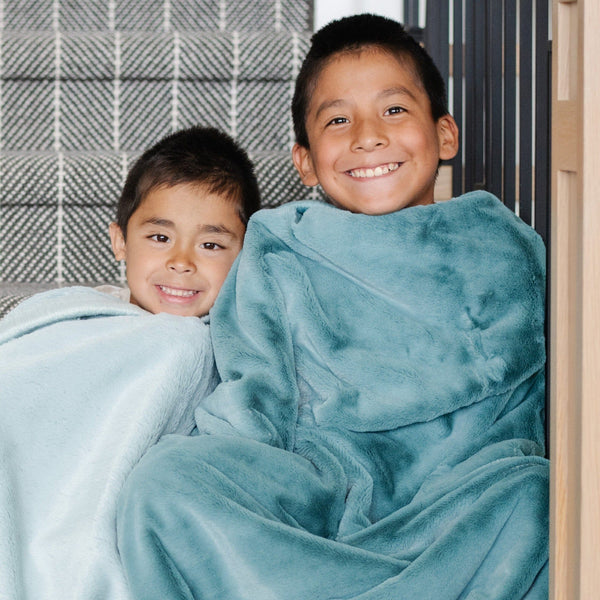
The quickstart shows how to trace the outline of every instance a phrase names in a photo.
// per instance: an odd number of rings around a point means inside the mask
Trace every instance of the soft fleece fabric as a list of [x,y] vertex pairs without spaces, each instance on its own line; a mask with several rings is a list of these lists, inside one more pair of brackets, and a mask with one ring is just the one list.
[[111,296],[86,288],[69,288],[41,293],[25,301],[0,321],[0,596],[1,600],[123,600],[130,598],[116,546],[116,507],[118,493],[128,473],[144,453],[165,433],[189,433],[194,425],[194,411],[200,399],[214,389],[216,374],[207,324],[198,319],[151,314]]
[[544,456],[544,334],[545,250],[539,236],[492,196],[479,191],[436,205],[409,208],[384,216],[355,215],[324,204],[300,202],[254,215],[248,229],[244,248],[211,314],[212,338],[221,384],[196,410],[198,437],[169,436],[154,447],[133,471],[121,496],[118,519],[119,545],[134,596],[144,600],[171,598],[273,600],[377,599],[492,600],[546,599],[548,591],[548,463]]

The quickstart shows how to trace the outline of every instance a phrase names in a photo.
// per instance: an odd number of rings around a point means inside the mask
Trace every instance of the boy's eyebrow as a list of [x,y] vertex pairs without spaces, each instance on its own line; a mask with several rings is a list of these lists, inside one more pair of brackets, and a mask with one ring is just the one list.
[[341,99],[332,100],[324,101],[318,108],[315,115],[315,118],[318,118],[321,113],[330,108],[334,108],[341,105],[345,104],[345,101]]
[[224,234],[233,236],[236,234],[226,227],[227,226],[221,225],[205,224],[198,227],[201,233],[211,233]]
[[[211,224],[203,224],[198,226],[199,233],[209,233],[224,234],[234,236],[235,234],[224,225],[220,224],[219,225]],[[160,227],[175,228],[176,224],[171,220],[158,217],[150,217],[143,222],[142,225],[155,225]]]
[[150,217],[141,223],[144,225],[154,225],[164,227],[174,227],[175,223],[170,220],[157,217]]
[[412,100],[417,100],[415,95],[408,87],[401,85],[390,88],[386,89],[379,93],[378,96],[385,97],[395,95],[404,95],[409,96]]
[[[413,92],[405,86],[400,85],[389,88],[383,90],[377,94],[378,97],[383,98],[394,95],[405,95],[416,101],[417,99]],[[318,108],[314,118],[318,118],[321,113],[328,109],[344,105],[348,102],[343,99],[336,99],[332,100],[325,100]]]

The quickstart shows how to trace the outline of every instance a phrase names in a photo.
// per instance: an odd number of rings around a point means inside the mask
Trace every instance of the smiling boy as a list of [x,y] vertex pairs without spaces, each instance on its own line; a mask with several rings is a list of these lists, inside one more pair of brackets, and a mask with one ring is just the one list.
[[153,313],[163,312],[185,316],[202,316],[208,313],[234,261],[242,247],[247,222],[251,214],[259,208],[259,193],[252,165],[244,151],[230,138],[216,129],[195,127],[177,132],[165,138],[144,153],[130,170],[119,201],[116,222],[110,224],[109,231],[115,259],[125,261],[131,303]]
[[319,74],[310,84],[313,88],[308,105],[301,96],[303,79],[299,78],[295,103],[296,111],[305,111],[304,117],[296,116],[298,142],[293,147],[293,159],[304,183],[309,186],[320,184],[334,204],[351,211],[367,214],[384,214],[412,206],[432,204],[434,196],[434,187],[439,161],[454,158],[458,148],[458,129],[452,116],[446,113],[434,115],[431,101],[411,59],[378,46],[365,46],[359,49],[339,52],[325,61]]
[[70,286],[39,293],[25,300],[0,321],[0,410],[3,416],[0,428],[0,476],[3,501],[0,519],[0,595],[22,599],[128,598],[127,583],[117,554],[116,517],[118,491],[134,464],[163,436],[192,433],[196,406],[218,383],[211,340],[207,315],[242,246],[247,220],[260,204],[254,169],[245,152],[228,136],[215,129],[195,127],[169,135],[141,155],[129,172],[118,204],[116,220],[109,229],[115,257],[126,262],[130,297],[85,286]]
[[432,202],[438,163],[457,154],[458,130],[447,109],[444,82],[427,53],[398,23],[370,14],[337,20],[316,33],[298,77],[292,106],[296,139],[292,158],[305,184],[322,186],[330,203],[299,202],[257,213],[250,222],[242,251],[211,312],[211,335],[221,383],[196,409],[197,436],[164,438],[137,466],[123,489],[118,518],[120,551],[134,598],[227,598],[231,600],[436,599],[543,600],[548,594],[548,463],[544,456],[544,246],[539,236],[488,192],[474,192],[440,204]]

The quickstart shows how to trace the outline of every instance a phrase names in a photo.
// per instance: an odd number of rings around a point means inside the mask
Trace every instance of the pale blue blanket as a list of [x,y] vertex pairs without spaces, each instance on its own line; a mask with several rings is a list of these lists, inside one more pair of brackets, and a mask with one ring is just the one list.
[[194,425],[194,410],[201,398],[214,389],[216,379],[208,325],[199,319],[151,314],[115,298],[88,288],[68,288],[39,294],[23,302],[0,322],[0,599],[6,600],[124,600],[130,597],[116,547],[116,509],[118,493],[128,473],[144,453],[165,433],[189,433]]
[[118,545],[136,598],[271,599],[541,600],[548,597],[548,463],[544,457],[544,337],[545,251],[540,237],[488,193],[477,192],[437,205],[410,208],[385,216],[357,215],[318,203],[296,203],[253,216],[242,253],[210,316],[217,368],[223,381],[196,411],[198,437],[169,436],[152,449],[130,476],[120,501]]

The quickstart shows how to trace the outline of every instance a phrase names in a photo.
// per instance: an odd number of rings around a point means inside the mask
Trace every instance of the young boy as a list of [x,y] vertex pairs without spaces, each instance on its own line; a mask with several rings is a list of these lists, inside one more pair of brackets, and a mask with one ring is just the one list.
[[130,302],[152,313],[164,312],[185,316],[202,316],[208,313],[233,262],[241,249],[248,219],[259,207],[259,192],[252,165],[244,151],[229,137],[216,129],[195,127],[177,132],[165,138],[144,153],[130,170],[118,204],[117,222],[111,223],[109,231],[115,258],[126,262]]
[[443,81],[426,52],[395,22],[366,14],[336,21],[316,33],[297,80],[293,109],[297,143],[292,151],[295,164],[306,185],[321,185],[332,204],[301,202],[257,213],[249,223],[243,250],[211,312],[211,334],[221,382],[195,411],[199,436],[165,438],[142,459],[123,489],[117,521],[120,552],[134,598],[323,599],[541,599],[547,597],[548,464],[544,455],[544,247],[539,237],[494,197],[481,191],[435,205],[432,194],[439,162],[457,152],[457,128],[447,110]]
[[[378,18],[371,22],[364,18],[360,21],[367,29],[363,34],[364,42],[348,43],[342,38],[335,38],[335,28],[329,34],[330,38],[314,45],[297,80],[293,104],[293,115],[297,141],[293,150],[293,160],[305,184],[311,186],[320,184],[334,205],[353,211],[366,214],[385,214],[411,206],[432,204],[438,161],[453,158],[458,150],[458,131],[454,119],[447,112],[444,81],[429,56],[406,34],[401,36],[395,31],[378,31]],[[367,41],[370,34],[373,40],[372,45]]]
[[131,468],[161,436],[173,433],[187,435],[194,429],[194,411],[199,401],[213,390],[218,380],[210,338],[207,315],[230,268],[240,250],[248,218],[259,206],[259,193],[252,166],[246,154],[229,137],[214,129],[192,128],[168,136],[144,153],[129,173],[110,232],[116,258],[126,260],[130,302],[88,287],[64,288],[38,294],[22,302],[0,322],[0,517],[0,595],[12,598],[58,600],[92,598],[120,599],[128,597],[125,575],[118,559],[116,540],[116,509],[118,492]]

